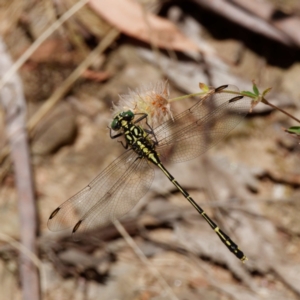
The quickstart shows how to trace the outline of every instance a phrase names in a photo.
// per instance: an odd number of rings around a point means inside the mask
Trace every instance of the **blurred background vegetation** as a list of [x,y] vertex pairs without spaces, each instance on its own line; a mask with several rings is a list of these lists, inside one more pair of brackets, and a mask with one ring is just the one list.
[[[111,121],[111,108],[121,94],[152,83],[168,80],[172,97],[199,92],[199,81],[215,87],[225,84],[234,84],[241,90],[251,90],[253,78],[261,90],[272,87],[267,100],[299,117],[300,111],[300,1],[259,0],[179,1],[142,0],[38,1],[2,0],[0,4],[0,94],[0,265],[0,299],[120,299],[124,300],[173,299],[300,299],[300,233],[299,210],[300,181],[298,140],[284,132],[284,128],[298,124],[280,112],[260,103],[229,137],[205,154],[189,162],[166,165],[172,174],[239,245],[250,259],[244,265],[226,250],[218,238],[162,174],[156,174],[151,190],[121,223],[130,237],[113,225],[98,229],[78,242],[72,241],[71,232],[53,233],[48,230],[47,221],[52,210],[85,186],[124,149],[110,139],[107,127]],[[195,104],[195,99],[187,99],[171,106],[175,114]]]

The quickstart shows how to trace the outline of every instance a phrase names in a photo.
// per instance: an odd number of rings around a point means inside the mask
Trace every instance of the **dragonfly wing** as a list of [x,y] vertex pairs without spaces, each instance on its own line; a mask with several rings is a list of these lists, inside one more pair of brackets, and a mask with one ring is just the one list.
[[[116,159],[105,169],[86,187],[65,202],[55,210],[52,213],[48,221],[48,228],[53,231],[57,231],[75,226],[80,219],[89,211],[98,204],[98,209],[106,210],[102,207],[110,206],[115,204],[114,197],[114,192],[118,184],[121,185],[125,177],[129,175],[129,171],[140,165],[140,159],[136,159],[137,157],[136,153],[129,149]],[[150,167],[144,181],[136,181],[135,184],[136,194],[134,195],[135,199],[142,196],[150,187],[153,177],[153,171]],[[129,203],[131,200],[124,197],[124,202]],[[134,194],[134,186],[132,183],[132,189],[131,194]],[[120,210],[125,213],[125,208]],[[121,204],[122,208],[126,204]],[[103,220],[107,219],[104,215]]]
[[101,226],[111,221],[121,217],[131,210],[149,189],[154,177],[154,171],[152,165],[144,158],[140,159],[136,159],[136,153],[135,155],[135,161],[128,165],[119,166],[122,171],[122,178],[119,180],[115,180],[114,184],[105,194],[101,194],[101,198],[84,214],[72,230],[76,240],[78,234],[88,231],[99,226]]
[[[220,89],[220,91],[228,89],[224,86],[226,88],[218,88],[214,90],[212,90],[198,101],[191,107],[187,110],[186,110],[160,125],[154,129],[154,132],[158,141],[166,142],[168,137],[182,125],[177,125],[180,124],[184,121],[186,125],[187,126],[193,123],[194,121],[195,120],[190,117],[192,116],[191,112],[194,111],[200,111],[202,106],[206,107],[205,106],[205,102],[210,101],[215,94],[218,94],[217,90]],[[237,87],[230,86],[233,87],[236,91]],[[203,116],[205,115],[204,113]]]
[[180,162],[192,159],[202,154],[217,143],[227,136],[229,132],[235,128],[249,111],[251,107],[251,99],[246,97],[235,101],[236,96],[229,93],[223,92],[228,89],[232,91],[239,91],[235,86],[230,86],[219,93],[213,93],[206,98],[198,102],[189,109],[176,116],[174,120],[169,120],[155,129],[154,133],[158,141],[157,152],[164,157],[173,162]]

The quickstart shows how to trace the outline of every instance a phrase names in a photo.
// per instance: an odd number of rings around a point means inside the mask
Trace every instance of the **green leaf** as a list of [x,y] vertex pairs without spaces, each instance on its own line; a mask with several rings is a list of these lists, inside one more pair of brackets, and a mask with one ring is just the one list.
[[257,96],[257,95],[251,92],[247,91],[241,91],[241,93],[240,94],[244,96],[246,96],[252,98],[256,98]]
[[267,88],[267,89],[263,91],[262,96],[263,97],[268,93],[269,93],[272,88],[270,87],[271,88]]
[[259,91],[254,81],[253,82],[253,90],[255,95],[258,96],[259,96]]
[[208,85],[207,87],[207,85],[203,83],[199,83],[199,88],[204,92],[209,92],[210,89]]
[[294,126],[289,128],[288,127],[287,132],[300,135],[300,127],[296,126]]

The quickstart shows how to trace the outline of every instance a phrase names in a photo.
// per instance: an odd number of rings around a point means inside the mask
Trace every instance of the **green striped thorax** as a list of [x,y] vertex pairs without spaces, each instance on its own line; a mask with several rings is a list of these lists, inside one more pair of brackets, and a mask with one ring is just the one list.
[[125,112],[122,112],[116,116],[113,120],[111,124],[111,128],[114,130],[119,130],[121,127],[121,121],[123,120],[127,120],[125,121],[131,122],[134,118],[134,113],[131,111],[129,110]]

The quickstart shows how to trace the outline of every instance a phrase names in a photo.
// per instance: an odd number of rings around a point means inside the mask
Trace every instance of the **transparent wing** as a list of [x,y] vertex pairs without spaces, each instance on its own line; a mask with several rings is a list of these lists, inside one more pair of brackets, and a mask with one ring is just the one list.
[[121,217],[132,209],[140,199],[149,189],[154,177],[154,171],[152,165],[144,158],[138,159],[133,163],[129,165],[121,167],[126,172],[124,172],[121,180],[116,181],[109,191],[108,191],[101,197],[97,203],[86,212],[75,226],[73,230],[73,235],[75,239],[77,239],[77,235],[90,230],[96,227],[101,226],[117,218]]
[[234,91],[239,91],[235,86],[229,86],[220,93],[213,93],[207,97],[201,100],[189,109],[178,115],[173,120],[171,119],[161,125],[153,131],[158,141],[158,145],[155,150],[162,156],[173,162],[179,162],[192,159],[200,155],[206,151],[211,147],[227,136],[230,131],[239,124],[242,119],[249,111],[251,107],[251,99],[246,97],[235,101],[231,100],[237,96],[223,91],[227,90]]
[[65,202],[52,213],[48,221],[48,228],[53,231],[56,231],[75,226],[81,220],[85,221],[81,224],[82,229],[91,229],[99,225],[103,225],[107,223],[112,219],[120,217],[128,212],[149,189],[154,177],[154,171],[144,159],[138,159],[136,153],[129,149],[116,159],[103,171],[86,187]]

